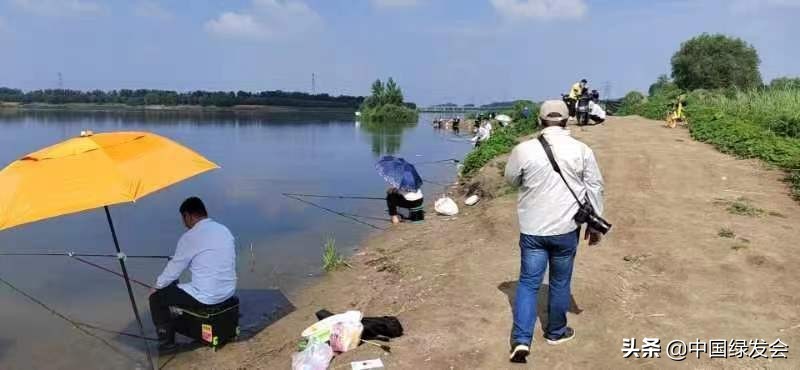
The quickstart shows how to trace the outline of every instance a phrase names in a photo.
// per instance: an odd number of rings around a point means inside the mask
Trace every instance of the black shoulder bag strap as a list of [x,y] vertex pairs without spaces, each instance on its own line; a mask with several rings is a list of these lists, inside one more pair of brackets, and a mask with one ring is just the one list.
[[539,135],[538,140],[542,146],[549,160],[554,171],[559,174],[564,183],[569,190],[580,207],[583,207],[583,202],[580,201],[576,194],[573,190],[569,185],[563,175],[561,170],[556,161],[553,154],[549,143],[544,137],[544,135]]

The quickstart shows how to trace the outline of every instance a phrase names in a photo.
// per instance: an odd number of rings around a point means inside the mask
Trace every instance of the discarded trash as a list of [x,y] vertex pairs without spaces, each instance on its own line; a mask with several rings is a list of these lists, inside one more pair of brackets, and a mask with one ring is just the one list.
[[380,343],[375,342],[368,340],[361,339],[361,342],[377,347],[381,349],[387,353],[391,353],[391,347],[387,345]]
[[343,322],[361,322],[362,314],[360,311],[348,311],[348,312],[327,317],[308,327],[302,332],[301,336],[309,339],[314,338],[321,342],[325,342],[330,340],[332,329],[335,324]]
[[357,321],[345,321],[334,324],[331,331],[330,344],[334,352],[339,353],[343,353],[356,348],[360,344],[361,336],[364,327],[358,319]]
[[453,216],[457,215],[459,211],[456,203],[451,198],[447,197],[442,197],[435,202],[435,210],[438,214],[448,216]]
[[306,348],[301,352],[296,353],[292,355],[292,370],[325,370],[327,369],[334,354],[330,346],[325,343],[312,338]]
[[476,204],[480,201],[480,197],[477,195],[473,195],[469,197],[464,201],[465,205],[470,206],[472,206]]
[[[402,325],[396,316],[383,316],[381,317],[364,317],[360,320],[363,325],[363,331],[361,337],[362,341],[367,341],[375,339],[384,341],[388,341],[392,338],[396,338],[402,336],[404,332]],[[325,320],[335,315],[329,311],[324,309],[319,311],[315,314],[319,320]],[[383,348],[384,350],[389,351],[390,349]],[[367,342],[369,344],[375,344]]]
[[372,359],[374,360],[361,361],[351,362],[351,366],[352,370],[363,370],[376,369],[383,368],[384,366],[381,359]]

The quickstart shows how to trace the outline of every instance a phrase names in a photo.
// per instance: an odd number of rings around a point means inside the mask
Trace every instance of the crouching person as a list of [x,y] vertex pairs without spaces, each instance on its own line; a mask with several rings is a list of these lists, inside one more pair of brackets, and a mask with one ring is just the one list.
[[[194,310],[219,304],[234,296],[237,282],[234,237],[226,227],[209,218],[203,202],[199,198],[193,197],[185,200],[180,207],[180,214],[187,230],[178,241],[174,255],[158,278],[155,287],[149,298],[152,319],[157,330],[160,353],[173,352],[177,347],[175,343],[175,329],[170,310],[170,306]],[[191,273],[191,282],[178,284],[179,277],[187,267]]]
[[422,221],[424,218],[424,213],[423,206],[424,200],[422,192],[420,188],[413,192],[402,191],[396,188],[391,188],[387,190],[387,195],[386,200],[389,214],[391,218],[391,221],[394,225],[400,223],[400,216],[398,212],[398,208],[403,208],[408,210],[408,219],[411,221]]

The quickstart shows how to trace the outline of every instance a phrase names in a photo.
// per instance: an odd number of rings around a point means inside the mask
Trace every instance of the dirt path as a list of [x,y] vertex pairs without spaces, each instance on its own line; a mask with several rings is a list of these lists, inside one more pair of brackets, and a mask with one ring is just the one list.
[[[382,357],[387,369],[460,369],[555,368],[560,369],[683,368],[800,368],[800,245],[798,241],[800,206],[790,199],[780,172],[765,169],[759,162],[737,160],[690,139],[686,130],[661,128],[660,123],[639,118],[611,118],[605,126],[572,129],[574,135],[595,149],[606,181],[607,217],[615,223],[615,231],[598,247],[580,246],[573,281],[573,296],[576,304],[568,318],[578,338],[561,346],[545,345],[538,321],[534,347],[529,366],[511,366],[507,361],[511,306],[519,266],[518,235],[514,195],[509,194],[468,209],[455,219],[432,216],[423,225],[404,225],[368,240],[363,251],[353,258],[354,269],[335,273],[292,300],[299,309],[248,342],[232,344],[216,354],[201,350],[180,359],[179,367],[205,369],[287,369],[299,332],[313,321],[313,312],[323,307],[335,311],[357,308],[369,315],[399,315],[408,334],[392,343],[393,354],[381,356],[380,350],[365,346],[334,359],[331,369],[349,369],[349,361]],[[663,350],[671,340],[748,339],[781,340],[789,345],[789,360],[709,359],[708,353],[675,363],[662,352],[660,359],[622,359],[622,339],[634,337],[640,342],[645,337],[661,338]],[[741,196],[765,212],[757,217],[733,214],[726,208]],[[484,169],[481,177],[498,180],[502,158]],[[721,230],[734,232],[734,238],[719,237]]]

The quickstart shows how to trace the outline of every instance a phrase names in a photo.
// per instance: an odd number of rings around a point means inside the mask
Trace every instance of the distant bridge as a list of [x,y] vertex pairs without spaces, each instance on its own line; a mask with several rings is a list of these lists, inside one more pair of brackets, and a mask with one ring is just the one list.
[[425,113],[459,114],[470,113],[497,112],[511,109],[513,106],[503,106],[481,107],[462,107],[440,106],[433,106],[429,107],[422,107],[418,108],[419,111]]

